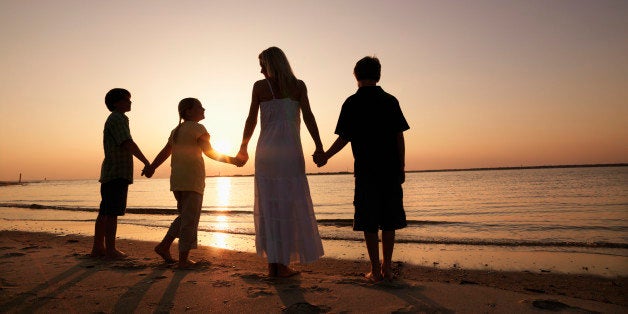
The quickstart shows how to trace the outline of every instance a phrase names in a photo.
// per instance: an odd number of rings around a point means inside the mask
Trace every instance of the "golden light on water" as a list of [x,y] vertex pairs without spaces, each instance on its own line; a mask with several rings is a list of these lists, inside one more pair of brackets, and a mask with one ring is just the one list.
[[224,215],[215,216],[215,220],[207,223],[211,225],[213,232],[209,233],[209,245],[215,247],[227,249],[231,249],[228,244],[228,240],[229,235],[223,231],[229,230],[230,225],[228,216]]
[[[216,184],[217,202],[219,206],[230,206],[231,184],[231,177],[217,177],[216,180]],[[220,209],[223,210],[225,209]]]
[[215,218],[217,222],[214,224],[215,230],[220,231],[228,230],[229,225],[227,216],[222,215]]
[[[215,247],[227,249],[232,249],[229,245],[229,234],[224,232],[230,230],[231,226],[229,216],[218,213],[209,215],[213,217],[207,222],[204,223],[208,225],[208,229],[213,231],[209,233],[209,241],[208,245]],[[228,211],[230,203],[232,184],[231,178],[227,177],[216,177],[211,180],[215,182],[215,186],[209,188],[208,191],[212,191],[213,201],[217,206],[216,211]]]

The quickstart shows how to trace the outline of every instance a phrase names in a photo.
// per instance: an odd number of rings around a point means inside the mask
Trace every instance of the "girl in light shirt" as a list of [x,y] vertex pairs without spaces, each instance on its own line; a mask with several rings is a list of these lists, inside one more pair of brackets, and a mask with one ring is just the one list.
[[240,166],[244,164],[233,157],[223,155],[215,151],[210,144],[210,135],[203,125],[198,122],[205,118],[204,109],[200,101],[194,98],[185,98],[179,102],[178,108],[179,116],[179,125],[172,131],[167,143],[150,165],[152,172],[172,155],[171,162],[170,188],[177,202],[178,215],[171,224],[169,229],[162,241],[155,248],[155,252],[168,263],[176,262],[170,254],[170,247],[175,239],[179,238],[179,256],[178,267],[183,268],[192,267],[197,263],[189,259],[189,250],[197,248],[197,234],[205,185],[205,169],[202,154],[214,160]]

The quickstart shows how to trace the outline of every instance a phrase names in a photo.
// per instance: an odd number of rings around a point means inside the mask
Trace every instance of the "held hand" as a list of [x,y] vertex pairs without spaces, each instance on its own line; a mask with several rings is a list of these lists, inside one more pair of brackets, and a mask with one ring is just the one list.
[[321,167],[325,165],[327,163],[328,159],[325,153],[321,150],[320,150],[315,151],[313,155],[313,160],[315,164],[319,167]]
[[238,160],[241,165],[237,165],[240,167],[244,165],[248,161],[249,157],[247,152],[246,149],[240,149],[240,150],[236,156],[235,159]]
[[247,162],[241,159],[237,157],[239,156],[233,156],[235,157],[230,157],[230,160],[232,164],[238,167],[242,167]]
[[141,174],[142,176],[146,176],[147,178],[151,178],[153,175],[155,171],[155,169],[150,165],[146,165],[142,171]]

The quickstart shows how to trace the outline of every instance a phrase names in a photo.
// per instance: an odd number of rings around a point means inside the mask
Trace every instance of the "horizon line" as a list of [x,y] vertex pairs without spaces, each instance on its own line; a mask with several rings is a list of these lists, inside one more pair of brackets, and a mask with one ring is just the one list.
[[[405,170],[406,173],[444,172],[478,171],[503,170],[517,170],[540,169],[565,168],[579,168],[602,167],[627,167],[628,163],[624,162],[625,163],[612,163],[590,164],[567,164],[551,165],[523,166],[525,165],[517,166],[489,167],[457,168],[430,169],[414,170]],[[46,178],[42,180],[25,180],[21,182],[17,181],[6,181],[0,180],[1,185],[9,185],[24,183],[36,183],[50,181],[62,181],[85,180],[91,180],[94,178],[88,179],[48,179]],[[306,173],[306,175],[337,175],[354,174],[354,171],[336,171],[334,172],[314,172]],[[245,174],[223,175],[217,174],[219,175],[206,175],[206,178],[221,177],[247,177],[254,176],[254,174]]]

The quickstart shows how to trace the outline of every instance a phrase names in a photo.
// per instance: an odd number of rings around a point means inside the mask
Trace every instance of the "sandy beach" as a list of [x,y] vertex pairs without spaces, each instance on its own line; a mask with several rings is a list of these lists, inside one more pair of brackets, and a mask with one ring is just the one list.
[[166,264],[153,252],[154,242],[122,239],[118,240],[118,247],[128,253],[130,258],[117,261],[90,258],[91,237],[16,231],[0,231],[0,313],[30,312],[88,312],[105,313],[148,312],[311,313],[431,313],[435,312],[484,313],[533,313],[544,311],[623,313],[628,312],[628,280],[624,277],[604,277],[550,273],[508,272],[456,269],[444,269],[395,263],[395,272],[398,277],[393,283],[372,284],[361,277],[368,267],[367,262],[325,258],[311,265],[296,265],[301,275],[287,279],[273,279],[266,277],[266,263],[254,254],[207,247],[192,251],[192,257],[200,262],[200,266],[192,270],[181,270]]

